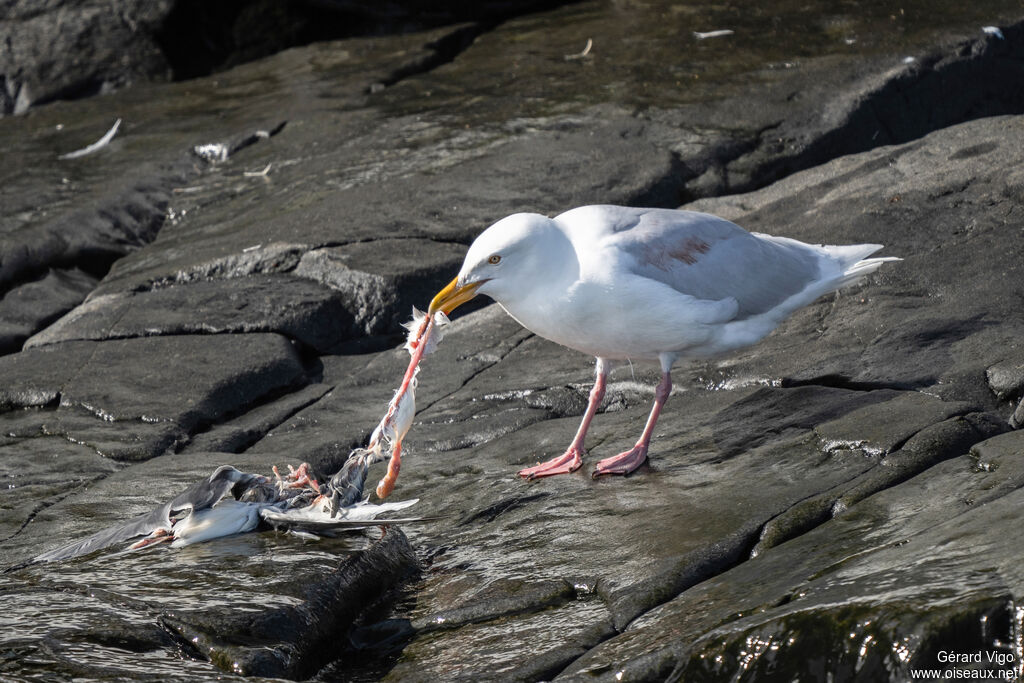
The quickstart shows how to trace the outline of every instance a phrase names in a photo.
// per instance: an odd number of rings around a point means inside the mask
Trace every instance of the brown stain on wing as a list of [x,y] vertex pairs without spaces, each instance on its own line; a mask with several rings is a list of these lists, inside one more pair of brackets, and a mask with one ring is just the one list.
[[674,262],[680,262],[690,265],[696,264],[701,255],[707,253],[710,249],[710,245],[705,241],[696,237],[688,237],[684,242],[664,251],[649,249],[647,253],[649,263],[662,270],[668,271]]
[[698,238],[691,237],[686,240],[682,246],[669,251],[668,256],[674,259],[682,261],[688,265],[692,265],[697,262],[699,255],[706,253],[710,249],[710,245],[706,242]]

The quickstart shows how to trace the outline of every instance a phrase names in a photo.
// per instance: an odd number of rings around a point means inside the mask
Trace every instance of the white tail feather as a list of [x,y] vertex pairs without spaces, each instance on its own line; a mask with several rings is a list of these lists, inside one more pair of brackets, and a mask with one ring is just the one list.
[[845,269],[842,276],[837,282],[837,288],[846,286],[855,283],[865,276],[876,271],[883,263],[895,261],[900,261],[903,259],[896,257],[878,257],[858,261],[851,266]]
[[856,265],[867,257],[883,248],[882,244],[855,244],[851,245],[823,245],[821,248],[830,256],[834,258],[839,262],[840,270],[845,272]]
[[903,260],[897,257],[886,257],[866,258],[884,247],[880,244],[869,244],[837,245],[825,245],[821,247],[828,255],[836,260],[840,275],[833,280],[829,289],[834,290],[855,283],[863,277],[874,272],[885,262]]

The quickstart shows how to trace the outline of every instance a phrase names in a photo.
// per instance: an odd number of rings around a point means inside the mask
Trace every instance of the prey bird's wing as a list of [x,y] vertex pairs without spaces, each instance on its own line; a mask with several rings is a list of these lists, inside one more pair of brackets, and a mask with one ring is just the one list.
[[171,529],[173,517],[187,516],[194,511],[212,507],[230,490],[234,484],[248,476],[229,466],[221,466],[211,475],[194,483],[167,503],[161,505],[150,511],[127,522],[114,525],[80,540],[43,553],[33,558],[32,562],[42,562],[68,559],[86,554],[120,543],[147,536],[159,529]]
[[32,562],[44,562],[68,559],[90,553],[110,546],[137,538],[147,536],[157,529],[170,527],[171,503],[167,503],[147,513],[139,516],[127,522],[109,527],[83,539],[40,554],[33,558]]
[[404,509],[418,502],[418,498],[405,501],[387,502],[379,504],[361,503],[340,510],[332,517],[330,509],[320,505],[316,505],[299,508],[284,509],[269,507],[261,510],[260,515],[268,523],[277,528],[293,528],[313,530],[356,528],[362,528],[381,525],[415,521],[426,518],[378,519],[377,516],[384,513]]

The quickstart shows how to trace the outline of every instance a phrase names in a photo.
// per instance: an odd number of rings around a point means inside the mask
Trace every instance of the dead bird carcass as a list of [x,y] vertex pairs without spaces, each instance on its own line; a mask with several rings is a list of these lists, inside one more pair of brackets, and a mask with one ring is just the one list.
[[168,502],[141,516],[98,532],[84,539],[67,544],[34,557],[32,562],[65,560],[123,543],[130,543],[129,549],[135,550],[161,543],[179,547],[263,528],[285,529],[320,535],[329,535],[343,531],[413,521],[409,519],[377,519],[380,514],[409,508],[419,499],[373,504],[361,498],[370,461],[354,452],[343,468],[324,485],[320,484],[306,463],[282,477],[275,471],[275,478],[243,472],[229,465],[220,466],[208,477],[196,482]]

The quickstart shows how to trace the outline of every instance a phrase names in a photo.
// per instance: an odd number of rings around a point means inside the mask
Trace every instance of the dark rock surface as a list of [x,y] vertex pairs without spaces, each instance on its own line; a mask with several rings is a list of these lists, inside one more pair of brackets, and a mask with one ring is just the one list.
[[51,269],[42,279],[15,286],[0,301],[0,353],[10,353],[19,350],[32,333],[45,327],[82,302],[85,297],[96,285],[96,279],[76,268],[70,269]]
[[[224,335],[144,338],[93,342],[68,342],[0,357],[0,371],[6,379],[0,397],[0,406],[11,410],[6,435],[30,439],[39,435],[57,435],[93,447],[98,453],[119,460],[146,459],[181,446],[202,427],[248,409],[276,393],[294,389],[306,382],[305,370],[292,342],[274,333],[241,336]],[[38,408],[27,412],[18,408]]]
[[478,33],[508,17],[561,4],[550,0],[503,0],[474,3],[432,3],[415,0],[400,0],[368,6],[363,3],[265,0],[223,0],[214,4],[197,0],[117,0],[99,3],[86,0],[5,0],[0,3],[0,115],[23,113],[32,107],[58,100],[70,100],[108,93],[139,82],[188,79],[206,75],[298,45],[337,38],[419,30],[471,21],[472,30],[457,40],[440,45],[440,56],[416,65],[420,69],[429,68]]
[[58,99],[68,99],[106,92],[138,80],[145,80],[170,70],[153,35],[172,9],[173,0],[118,0],[102,4],[79,0],[5,0],[0,5],[0,108],[0,114],[22,113],[35,105]]
[[[888,6],[809,11],[796,3],[742,13],[722,6],[585,2],[536,13],[438,26],[430,31],[311,44],[190,82],[136,85],[108,96],[36,107],[0,122],[8,162],[0,169],[0,473],[0,541],[6,566],[152,506],[165,493],[222,463],[255,472],[308,460],[330,472],[375,427],[407,363],[399,325],[455,273],[468,242],[486,225],[515,210],[554,212],[595,202],[691,207],[725,216],[752,230],[826,243],[877,242],[901,258],[858,287],[802,309],[758,346],[715,361],[680,366],[646,466],[631,477],[593,481],[585,473],[525,483],[514,472],[564,450],[585,407],[593,361],[535,337],[493,305],[466,312],[421,369],[415,422],[395,497],[422,499],[413,512],[441,519],[404,529],[426,569],[405,594],[334,630],[345,652],[284,673],[365,680],[610,680],[910,679],[912,668],[936,668],[939,649],[1013,654],[1020,665],[1022,579],[1016,511],[1024,482],[1024,313],[1024,29],[1016,6],[893,11]],[[212,679],[224,673],[178,652],[157,619],[168,611],[193,624],[204,611],[286,609],[366,539],[307,542],[293,536],[261,533],[170,552],[105,555],[7,572],[0,581],[13,628],[1,635],[0,676]],[[653,397],[654,368],[617,368],[591,434],[589,464],[633,444]],[[124,124],[109,146],[77,160],[56,157],[97,140],[117,117]],[[227,159],[201,159],[194,147],[223,142]],[[732,36],[698,41],[691,32],[731,27]],[[229,642],[226,627],[203,631],[211,642]],[[258,646],[291,648],[275,635]],[[997,22],[1003,37],[979,31]]]
[[349,556],[325,578],[303,587],[303,601],[297,605],[269,608],[255,614],[228,610],[187,617],[170,614],[162,616],[161,623],[187,648],[193,649],[225,672],[245,675],[296,679],[309,678],[325,665],[338,657],[337,643],[361,615],[418,572],[417,558],[401,529],[393,528],[366,549]]

